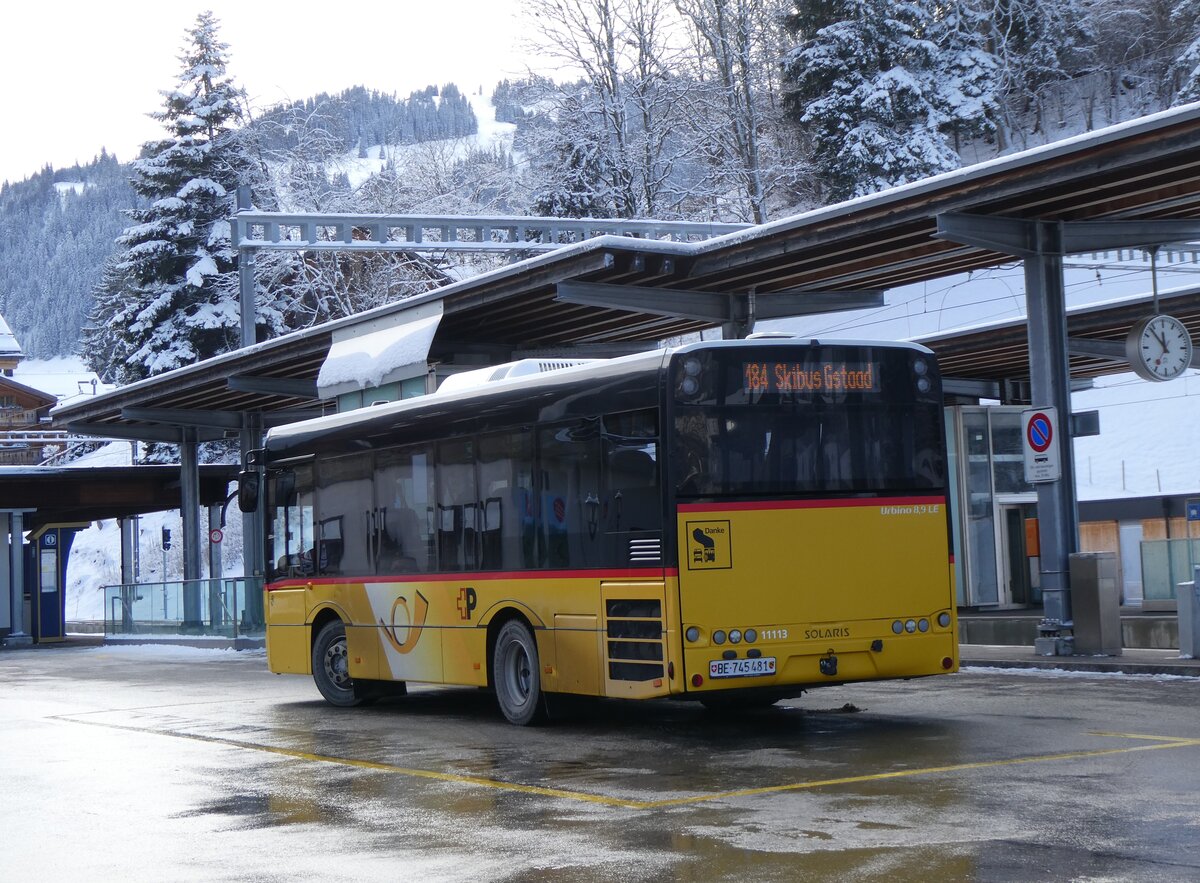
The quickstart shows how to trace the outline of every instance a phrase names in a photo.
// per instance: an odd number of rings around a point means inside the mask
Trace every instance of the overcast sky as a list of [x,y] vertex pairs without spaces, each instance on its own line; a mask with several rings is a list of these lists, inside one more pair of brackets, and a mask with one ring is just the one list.
[[503,77],[521,74],[531,61],[522,38],[519,0],[463,0],[339,3],[293,0],[273,4],[248,0],[111,0],[105,3],[28,1],[7,6],[0,29],[0,115],[6,132],[0,150],[0,180],[20,181],[49,163],[58,168],[92,160],[103,146],[124,162],[133,158],[142,142],[161,136],[161,126],[146,115],[162,108],[161,90],[173,88],[181,66],[177,58],[199,11],[212,10],[221,24],[220,34],[231,54],[230,72],[257,108],[358,85],[402,95],[426,85],[453,81],[468,93],[483,86],[486,94]]

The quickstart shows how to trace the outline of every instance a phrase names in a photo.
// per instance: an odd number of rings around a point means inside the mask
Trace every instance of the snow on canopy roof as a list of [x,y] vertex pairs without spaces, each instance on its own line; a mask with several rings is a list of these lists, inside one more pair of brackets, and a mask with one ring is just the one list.
[[438,301],[358,327],[335,331],[332,344],[316,379],[320,398],[328,398],[348,392],[381,386],[385,383],[425,374],[427,370],[427,357],[442,314],[442,303]]
[[1103,128],[1001,156],[880,191],[708,239],[694,245],[694,252],[699,255],[783,233],[811,224],[845,216],[866,206],[880,206],[914,196],[934,192],[954,183],[962,184],[995,173],[1031,165],[1071,153],[1085,147],[1102,145],[1112,141],[1155,130],[1172,121],[1200,117],[1200,102],[1193,102]]

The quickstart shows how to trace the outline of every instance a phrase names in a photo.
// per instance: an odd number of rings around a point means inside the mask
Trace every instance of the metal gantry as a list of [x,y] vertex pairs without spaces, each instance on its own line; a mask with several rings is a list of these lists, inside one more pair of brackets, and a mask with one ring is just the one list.
[[602,235],[616,235],[657,241],[696,242],[749,227],[745,224],[673,221],[509,216],[392,215],[370,214],[295,214],[254,211],[240,208],[234,219],[234,240],[239,249],[252,248],[274,250],[409,252],[480,252],[535,253],[549,251]]

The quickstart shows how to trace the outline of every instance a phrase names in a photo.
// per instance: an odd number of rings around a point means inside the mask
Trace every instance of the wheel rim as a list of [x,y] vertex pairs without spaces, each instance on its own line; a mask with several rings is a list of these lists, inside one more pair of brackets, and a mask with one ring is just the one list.
[[349,689],[350,682],[348,662],[347,645],[345,638],[341,637],[330,643],[325,652],[323,661],[325,673],[332,684],[339,689]]
[[524,646],[517,641],[513,641],[507,648],[505,656],[505,678],[508,695],[518,704],[524,705],[529,700],[532,690],[532,674],[529,656]]

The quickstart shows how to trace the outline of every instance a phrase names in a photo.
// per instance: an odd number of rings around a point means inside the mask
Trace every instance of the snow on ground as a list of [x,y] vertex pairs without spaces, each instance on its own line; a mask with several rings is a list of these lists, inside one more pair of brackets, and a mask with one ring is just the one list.
[[1195,681],[1194,677],[1190,675],[1160,674],[1149,674],[1058,669],[1052,668],[1015,668],[966,664],[959,669],[959,673],[970,674],[997,674],[1007,676],[1022,676],[1038,678],[1067,679],[1127,679],[1160,681],[1175,680]]

